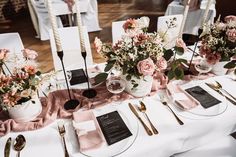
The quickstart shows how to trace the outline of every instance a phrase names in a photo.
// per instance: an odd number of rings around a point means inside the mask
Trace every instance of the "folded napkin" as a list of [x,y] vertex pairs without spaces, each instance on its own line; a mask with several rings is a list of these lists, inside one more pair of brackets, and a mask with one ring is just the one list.
[[172,98],[176,104],[177,105],[182,109],[184,110],[188,110],[193,108],[199,105],[200,103],[194,98],[186,92],[178,85],[172,84],[174,83],[169,83],[167,86],[167,93],[171,98],[172,96]]
[[84,151],[97,148],[103,145],[105,141],[104,137],[99,126],[97,121],[92,111],[90,110],[86,111],[78,111],[73,113],[73,125],[76,130],[80,147],[80,151]]

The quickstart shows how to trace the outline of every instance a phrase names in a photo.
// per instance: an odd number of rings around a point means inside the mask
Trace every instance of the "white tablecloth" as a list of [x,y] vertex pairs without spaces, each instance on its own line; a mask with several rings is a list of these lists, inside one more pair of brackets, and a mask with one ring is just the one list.
[[[157,94],[151,97],[147,97],[143,100],[147,106],[147,113],[153,123],[157,128],[159,132],[159,135],[148,136],[140,122],[138,122],[139,128],[138,135],[132,146],[126,151],[119,155],[121,157],[167,157],[177,153],[189,150],[219,138],[225,137],[236,130],[236,123],[235,119],[236,111],[236,106],[226,101],[227,106],[226,111],[217,116],[211,117],[204,117],[200,116],[186,117],[181,116],[182,111],[177,111],[173,105],[172,107],[185,124],[181,126],[177,123],[174,117],[166,107],[162,105]],[[0,154],[3,154],[5,143],[8,137],[15,138],[19,134],[23,134],[26,138],[27,142],[26,146],[21,153],[22,156],[27,157],[38,157],[47,156],[64,157],[63,145],[62,145],[60,137],[57,130],[57,121],[52,124],[42,129],[33,131],[16,133],[10,133],[0,139]],[[71,156],[81,157],[84,156],[79,151],[79,146],[73,129],[72,129],[70,120],[65,120],[67,130],[66,139],[67,145]],[[133,114],[128,107],[128,101],[134,104],[138,104],[138,100],[128,100],[119,105],[113,106],[122,112],[129,120],[129,117],[133,117],[131,123],[137,123]],[[217,80],[223,84],[223,87],[231,93],[236,93],[236,82],[234,82],[226,76],[221,76],[213,78],[213,80]],[[212,90],[206,89],[212,94],[216,94],[219,100],[221,96]],[[11,156],[15,155],[17,151],[11,150]],[[98,153],[96,157],[100,157]]]
[[[201,25],[202,19],[204,15],[205,10],[207,1],[206,0],[202,0],[200,7],[200,9],[193,11],[189,11],[188,14],[185,25],[183,33],[189,34],[198,35],[198,30]],[[165,13],[165,15],[170,15],[183,14],[184,10],[184,6],[182,5],[177,1],[174,1],[169,4]],[[215,15],[216,17],[215,3],[212,3],[212,4],[209,11],[207,21],[211,23],[213,22]]]

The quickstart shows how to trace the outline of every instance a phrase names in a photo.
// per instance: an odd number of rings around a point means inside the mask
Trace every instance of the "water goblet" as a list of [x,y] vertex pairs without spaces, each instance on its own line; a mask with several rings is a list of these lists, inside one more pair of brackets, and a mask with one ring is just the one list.
[[203,75],[201,74],[206,74],[212,70],[212,65],[208,63],[205,59],[201,59],[199,63],[195,64],[195,69],[199,72],[198,76]]
[[[125,88],[125,82],[121,77],[117,76],[111,76],[106,82],[106,86],[108,91],[116,95],[117,95],[123,92]],[[120,103],[116,101],[117,102],[113,102],[113,104],[120,104]]]

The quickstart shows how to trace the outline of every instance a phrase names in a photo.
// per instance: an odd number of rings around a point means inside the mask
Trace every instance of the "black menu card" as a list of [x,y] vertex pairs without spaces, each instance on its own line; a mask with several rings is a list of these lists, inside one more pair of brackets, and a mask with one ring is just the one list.
[[73,85],[81,83],[87,82],[87,78],[83,69],[77,69],[75,70],[71,70],[72,76],[71,80],[70,81],[70,85]]
[[113,144],[122,140],[132,135],[132,134],[117,111],[113,111],[115,112],[112,112],[96,117],[101,129],[108,144],[109,145]]
[[205,108],[208,108],[220,103],[222,102],[220,101],[211,95],[206,91],[199,86],[195,86],[187,89],[184,90],[186,91],[197,100],[199,101],[201,105]]

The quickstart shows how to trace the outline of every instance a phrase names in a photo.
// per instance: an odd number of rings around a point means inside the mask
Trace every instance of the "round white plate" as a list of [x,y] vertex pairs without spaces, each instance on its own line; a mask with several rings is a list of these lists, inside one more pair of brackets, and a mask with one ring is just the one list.
[[175,110],[176,114],[177,114],[183,117],[191,119],[205,119],[213,117],[221,114],[225,112],[228,106],[228,103],[225,98],[207,86],[204,82],[200,81],[194,81],[190,83],[189,83],[186,85],[180,86],[184,89],[199,85],[201,87],[214,97],[222,102],[218,104],[208,108],[205,108],[200,105],[192,109],[184,111],[176,104],[171,100],[172,108]]
[[116,156],[122,153],[132,146],[138,134],[138,126],[137,119],[134,119],[136,118],[129,115],[124,114],[121,110],[118,110],[110,106],[108,107],[102,107],[100,110],[99,108],[94,110],[95,117],[96,116],[97,116],[105,114],[117,110],[120,115],[132,134],[133,135],[129,137],[120,141],[109,146],[105,143],[104,145],[97,149],[81,152],[83,154],[90,157],[99,157],[97,156],[104,157],[109,157]]

